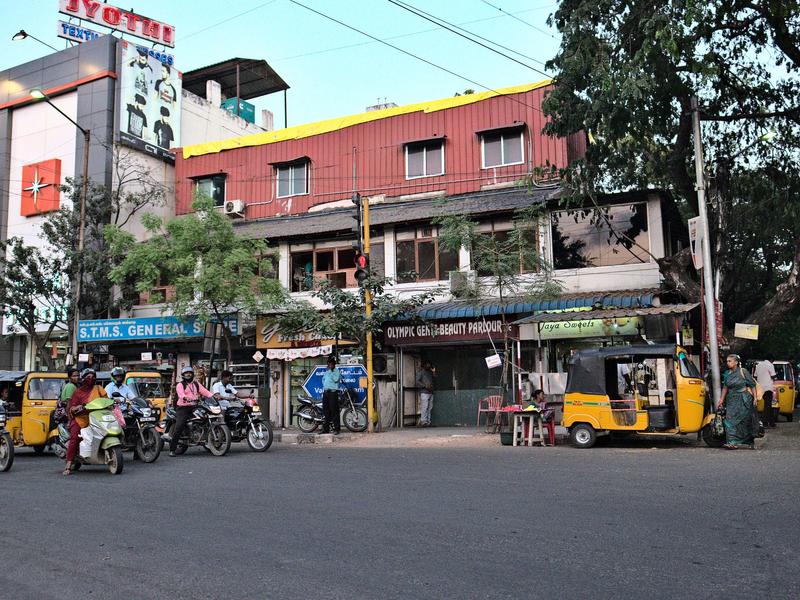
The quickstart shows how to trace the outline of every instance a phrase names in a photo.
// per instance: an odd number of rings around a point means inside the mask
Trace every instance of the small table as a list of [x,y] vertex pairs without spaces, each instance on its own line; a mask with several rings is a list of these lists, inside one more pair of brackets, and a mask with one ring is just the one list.
[[[524,445],[532,446],[534,441],[534,426],[538,425],[539,438],[541,446],[546,446],[543,430],[542,422],[540,415],[537,411],[516,411],[513,413],[514,417],[512,440],[512,446],[519,446],[519,438],[523,436]],[[527,436],[525,439],[525,420],[527,420]]]

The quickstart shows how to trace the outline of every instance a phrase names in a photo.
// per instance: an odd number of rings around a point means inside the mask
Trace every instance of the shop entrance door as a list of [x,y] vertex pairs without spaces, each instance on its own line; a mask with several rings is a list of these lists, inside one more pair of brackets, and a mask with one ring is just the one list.
[[419,396],[416,384],[416,376],[421,366],[421,355],[416,351],[400,349],[400,363],[398,371],[399,390],[398,397],[397,418],[399,427],[413,426],[417,424],[419,416]]

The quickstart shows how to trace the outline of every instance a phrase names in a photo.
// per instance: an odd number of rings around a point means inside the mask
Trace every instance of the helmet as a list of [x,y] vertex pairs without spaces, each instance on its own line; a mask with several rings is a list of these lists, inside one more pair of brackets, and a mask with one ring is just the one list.
[[120,377],[124,377],[126,373],[125,369],[121,367],[117,366],[118,367],[114,367],[111,371],[111,377],[113,378]]
[[186,366],[182,368],[181,372],[181,376],[183,377],[191,373],[193,376],[194,372],[194,369],[190,366]]
[[94,369],[90,368],[86,368],[81,372],[80,376],[82,380],[83,379],[88,375],[90,374],[96,376],[96,372]]

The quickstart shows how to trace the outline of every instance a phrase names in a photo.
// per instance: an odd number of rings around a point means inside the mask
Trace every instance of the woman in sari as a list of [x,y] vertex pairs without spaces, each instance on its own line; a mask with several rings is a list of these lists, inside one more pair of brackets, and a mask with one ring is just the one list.
[[727,364],[728,368],[723,379],[723,386],[720,404],[720,408],[725,407],[725,414],[724,423],[726,439],[725,448],[730,449],[748,448],[753,449],[756,432],[753,427],[754,423],[753,415],[755,410],[753,390],[755,389],[755,381],[750,373],[741,366],[741,361],[738,355],[732,354],[727,357]]
[[81,385],[72,394],[68,402],[67,413],[70,419],[69,424],[70,439],[67,446],[66,463],[63,475],[70,475],[74,469],[73,464],[78,447],[82,427],[88,427],[88,416],[84,408],[86,404],[99,397],[107,397],[106,393],[102,386],[96,384],[96,372],[88,367],[81,372]]

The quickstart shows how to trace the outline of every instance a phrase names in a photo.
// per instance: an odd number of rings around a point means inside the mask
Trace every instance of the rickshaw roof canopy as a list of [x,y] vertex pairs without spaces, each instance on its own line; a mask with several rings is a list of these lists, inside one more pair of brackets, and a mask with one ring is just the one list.
[[20,371],[0,370],[0,382],[16,382],[24,380],[28,373],[28,371]]
[[606,395],[605,361],[610,360],[628,358],[636,359],[640,358],[674,358],[678,347],[674,344],[656,344],[652,345],[630,346],[619,345],[578,351],[571,357],[566,388],[566,393],[580,393],[598,395]]

